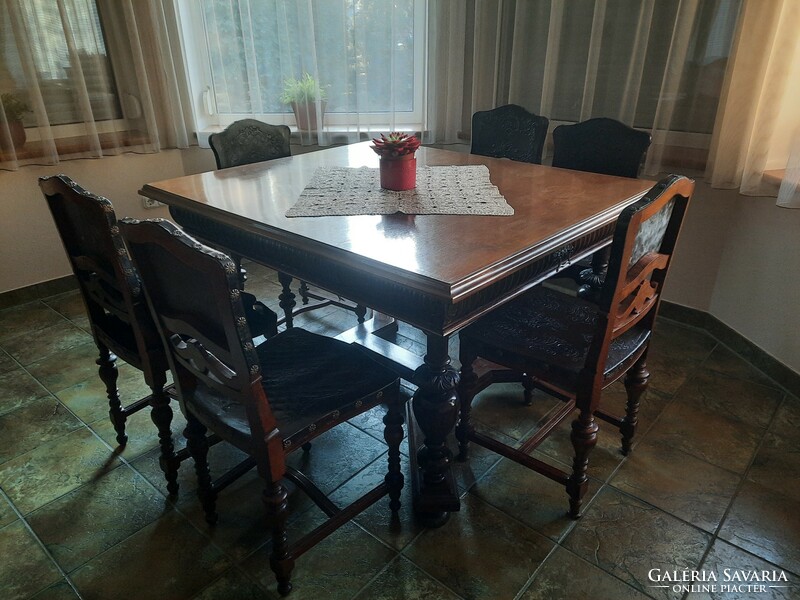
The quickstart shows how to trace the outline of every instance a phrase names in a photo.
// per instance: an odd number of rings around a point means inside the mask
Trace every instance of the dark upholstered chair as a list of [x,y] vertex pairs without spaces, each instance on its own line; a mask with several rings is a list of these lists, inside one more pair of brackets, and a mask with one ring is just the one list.
[[[393,373],[373,362],[362,348],[294,327],[255,346],[244,316],[234,263],[225,255],[200,244],[167,221],[139,222],[125,219],[120,223],[134,261],[141,274],[148,302],[165,345],[181,405],[188,422],[185,436],[196,466],[200,498],[209,524],[217,521],[215,502],[218,491],[254,466],[265,483],[264,499],[272,529],[271,566],[278,579],[278,591],[285,596],[291,590],[290,575],[297,558],[354,516],[388,493],[392,511],[399,510],[403,478],[400,467],[400,444],[403,438],[403,414],[398,379]],[[344,509],[339,509],[305,475],[286,465],[286,456],[319,435],[382,403],[388,404],[384,435],[389,447],[386,480]],[[305,491],[330,519],[294,543],[288,544],[286,526],[288,507],[284,477]],[[207,430],[250,456],[241,464],[212,484],[207,458]]]
[[[553,130],[554,155],[551,166],[623,177],[637,178],[651,141],[650,133],[637,130],[613,119],[607,118],[595,118],[572,125],[560,125]],[[580,296],[589,299],[596,299],[603,282],[609,259],[609,249],[606,248],[595,253],[590,261],[578,263],[561,276],[572,276],[581,286],[578,292]]]
[[253,119],[242,119],[231,124],[223,132],[212,134],[209,138],[209,143],[214,154],[217,168],[221,169],[291,156],[290,141],[290,128],[284,125],[272,125]]
[[[586,489],[589,454],[597,440],[596,416],[617,426],[622,431],[622,453],[629,453],[636,426],[640,398],[646,389],[649,376],[646,366],[648,345],[670,260],[694,184],[684,177],[669,176],[654,187],[641,199],[623,211],[617,223],[612,245],[610,266],[598,304],[539,286],[484,317],[460,333],[461,382],[459,390],[461,397],[460,421],[456,429],[462,459],[466,458],[469,442],[478,443],[565,486],[570,500],[570,516],[577,518]],[[526,376],[531,385],[566,402],[533,436],[512,447],[474,429],[470,421],[470,405],[475,394],[492,383],[495,376],[508,380],[507,372],[487,370],[479,373],[474,367],[478,357]],[[571,438],[575,453],[572,472],[568,473],[534,458],[529,453],[577,409],[578,414],[572,425]],[[602,390],[624,375],[628,398],[625,417],[620,418],[604,413],[600,407]]]
[[[223,132],[211,135],[209,141],[215,157],[217,168],[222,169],[291,156],[290,141],[290,128],[284,125],[272,125],[253,119],[242,119],[231,124]],[[353,311],[358,317],[362,323],[367,312],[365,308],[312,292],[304,281],[300,282],[299,291],[303,305],[300,309],[296,309],[295,295],[290,288],[292,277],[280,272],[279,279],[282,286],[281,305],[285,314],[284,318],[288,328],[293,325],[293,317],[299,314],[333,305]],[[243,285],[246,278],[246,272],[241,267],[241,257],[232,255],[241,275]],[[314,300],[315,304],[309,304],[309,300]]]
[[[273,125],[254,119],[241,119],[231,124],[223,131],[209,136],[209,141],[215,160],[218,169],[223,169],[282,158],[291,156],[290,137],[290,130],[288,126],[282,125]],[[242,288],[246,279],[246,270],[241,267],[241,257],[237,255],[232,255],[240,274]],[[183,210],[170,207],[173,216]]]
[[637,178],[651,139],[650,133],[637,130],[613,119],[607,118],[594,118],[577,124],[557,126],[553,132],[554,155],[551,166],[630,178]]
[[[170,428],[172,413],[166,388],[168,365],[162,343],[145,302],[138,274],[130,262],[125,245],[119,231],[113,206],[108,199],[91,194],[63,175],[40,178],[39,184],[44,194],[68,256],[86,308],[93,336],[100,354],[97,361],[100,377],[105,385],[109,402],[111,421],[115,428],[117,442],[124,446],[128,440],[125,431],[128,416],[147,406],[152,406],[151,417],[158,430],[161,449],[161,468],[165,473],[168,491],[173,494],[178,492],[177,471],[181,459],[189,455],[185,452],[175,455]],[[116,384],[118,376],[116,361],[118,356],[142,372],[152,394],[123,407]],[[245,300],[250,321],[259,334],[275,335],[278,316],[248,294]]]
[[489,110],[474,113],[472,119],[472,138],[471,153],[496,158],[507,158],[518,161],[541,164],[543,149],[549,122],[546,117],[536,115],[517,105],[511,104]]

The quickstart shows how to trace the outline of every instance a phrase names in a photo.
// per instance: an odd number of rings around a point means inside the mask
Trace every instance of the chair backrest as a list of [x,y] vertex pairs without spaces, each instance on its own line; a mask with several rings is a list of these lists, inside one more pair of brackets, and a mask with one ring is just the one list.
[[[122,219],[120,227],[142,280],[147,301],[167,352],[167,356],[183,410],[193,403],[198,382],[234,402],[244,404],[254,444],[282,455],[282,449],[277,434],[277,422],[272,412],[261,384],[262,372],[245,314],[235,264],[229,257],[200,243],[170,222],[162,219],[144,221]],[[269,461],[284,460],[275,456]]]
[[652,329],[668,269],[689,200],[694,190],[694,182],[682,176],[670,175],[658,183],[638,201],[624,210],[618,219],[612,244],[608,271],[600,294],[598,330],[591,344],[585,370],[592,373],[596,383],[602,376],[610,343],[635,327],[646,334]]
[[634,178],[638,176],[644,157],[651,142],[651,137],[649,133],[634,129],[616,120],[608,118],[596,118],[572,125],[560,125],[553,130],[554,155],[551,166],[603,174]]
[[[113,346],[113,342],[123,337],[125,347],[138,353],[139,365],[148,377],[147,366],[166,372],[166,366],[160,341],[146,305],[138,275],[131,263],[123,239],[120,234],[114,209],[109,200],[86,191],[65,175],[39,178],[39,182],[77,280],[90,320],[94,336],[114,352],[122,353],[119,346]],[[128,325],[125,332],[120,329],[120,324]],[[131,347],[131,337],[137,347]],[[131,356],[122,356],[126,360],[131,360]]]
[[518,161],[541,164],[542,153],[549,123],[546,117],[536,115],[517,105],[511,104],[489,110],[474,113],[472,119],[472,140],[471,153],[496,158],[507,158]]
[[243,119],[233,123],[220,133],[212,134],[209,138],[209,142],[215,157],[217,168],[226,168],[291,156],[290,141],[290,128],[284,125],[272,125],[253,119]]

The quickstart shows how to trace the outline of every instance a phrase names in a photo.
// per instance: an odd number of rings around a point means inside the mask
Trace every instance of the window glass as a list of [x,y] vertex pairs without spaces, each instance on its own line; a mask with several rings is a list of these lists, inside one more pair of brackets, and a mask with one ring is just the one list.
[[415,110],[414,37],[414,0],[355,0],[299,2],[292,0],[202,0],[202,13],[211,74],[211,87],[217,112],[223,114],[263,114],[291,112],[291,108],[280,100],[287,78],[301,78],[305,72],[313,75],[327,94],[327,113],[376,113],[390,111],[411,111]]
[[[16,93],[24,96],[29,105],[31,100],[26,89],[30,89],[22,64],[23,58],[31,61],[50,125],[60,125],[85,121],[84,112],[90,109],[92,118],[97,121],[121,118],[121,110],[95,0],[59,3],[48,0],[28,0],[19,4],[19,11],[13,18],[9,12],[4,15],[2,26],[4,30],[2,52],[7,71],[6,87],[13,86]],[[16,18],[25,31],[20,35],[12,35]],[[26,124],[35,125],[35,116],[31,111],[25,118]],[[81,100],[88,98],[88,108]]]

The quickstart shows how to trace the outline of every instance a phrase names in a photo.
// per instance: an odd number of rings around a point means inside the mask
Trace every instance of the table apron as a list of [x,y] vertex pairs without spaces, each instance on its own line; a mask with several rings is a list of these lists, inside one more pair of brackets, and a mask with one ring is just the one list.
[[556,245],[549,251],[523,264],[515,270],[492,279],[473,293],[463,295],[457,300],[435,295],[352,265],[327,260],[305,249],[294,247],[264,235],[257,234],[183,208],[170,206],[172,217],[188,232],[208,243],[310,283],[386,314],[429,333],[448,336],[505,302],[515,297],[575,262],[609,243],[613,234],[614,222],[603,225],[576,238]]

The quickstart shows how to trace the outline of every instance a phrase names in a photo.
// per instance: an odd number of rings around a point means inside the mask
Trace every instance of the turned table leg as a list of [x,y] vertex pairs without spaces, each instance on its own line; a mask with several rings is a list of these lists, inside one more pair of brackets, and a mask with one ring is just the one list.
[[448,436],[454,429],[458,414],[456,389],[460,374],[451,366],[448,351],[447,337],[428,334],[427,351],[423,364],[414,372],[413,383],[419,386],[412,399],[413,414],[423,437],[424,444],[418,447],[416,457],[417,468],[412,477],[416,493],[414,506],[418,516],[426,525],[433,527],[444,525],[451,512],[459,509],[459,502],[451,472],[452,454],[446,443]]

